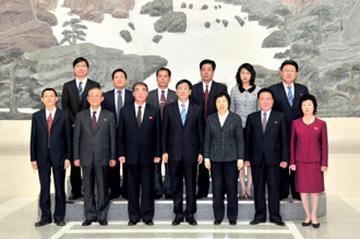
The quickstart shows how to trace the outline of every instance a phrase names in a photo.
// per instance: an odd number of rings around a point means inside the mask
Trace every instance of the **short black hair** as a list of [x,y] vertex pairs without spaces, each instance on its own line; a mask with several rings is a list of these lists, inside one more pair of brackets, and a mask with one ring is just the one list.
[[87,59],[83,57],[77,57],[73,62],[73,67],[74,69],[76,65],[81,62],[85,62],[88,68],[89,68],[89,63]]
[[262,93],[266,92],[271,94],[272,98],[273,99],[274,99],[274,95],[272,91],[273,90],[271,90],[268,88],[263,88],[261,89],[260,89],[257,95],[258,100],[259,99],[261,94]]
[[125,79],[127,79],[127,74],[123,69],[119,68],[117,69],[115,69],[112,74],[112,80],[113,80],[115,75],[117,72],[121,72],[125,75]]
[[293,60],[289,59],[291,60],[287,60],[283,61],[280,67],[281,72],[282,70],[283,69],[285,65],[291,65],[295,67],[296,68],[296,72],[298,72],[299,67],[297,62]]
[[216,110],[216,102],[218,98],[225,97],[227,99],[228,103],[228,109],[230,109],[231,101],[231,99],[228,93],[226,92],[222,92],[220,93],[216,95],[215,94],[214,101],[214,105]]
[[301,96],[300,100],[299,105],[301,109],[301,114],[304,115],[302,110],[302,106],[301,108],[303,102],[308,100],[312,101],[314,108],[313,114],[316,114],[317,110],[317,101],[315,96],[310,94],[306,94],[302,96]]
[[188,80],[186,79],[183,79],[179,80],[176,84],[176,89],[177,89],[179,85],[184,83],[188,85],[190,90],[192,90],[192,83]]
[[203,65],[208,64],[210,64],[211,65],[213,70],[215,70],[216,66],[216,65],[215,61],[208,59],[204,59],[206,60],[202,60],[199,65],[201,71]]
[[139,85],[141,85],[145,87],[148,92],[148,87],[146,83],[142,82],[137,82],[133,85],[132,90],[135,91],[135,87]]
[[54,93],[57,98],[58,95],[55,89],[53,88],[47,88],[43,89],[41,93],[41,97],[43,97],[45,92],[47,91],[51,91],[54,92]]
[[156,76],[158,76],[159,72],[162,71],[167,71],[169,77],[171,77],[171,73],[170,69],[169,69],[165,67],[163,67],[159,68],[156,72]]
[[103,96],[103,92],[102,92],[101,88],[97,87],[92,87],[94,88],[90,88],[87,93],[87,96],[89,96],[89,93],[93,90],[99,90],[100,91],[102,96]]
[[251,76],[250,81],[250,85],[254,85],[255,82],[256,72],[253,66],[249,63],[244,63],[239,67],[235,76],[236,80],[238,84],[238,85],[242,86],[242,82],[240,76],[240,72],[243,70],[241,69],[245,69],[250,72]]

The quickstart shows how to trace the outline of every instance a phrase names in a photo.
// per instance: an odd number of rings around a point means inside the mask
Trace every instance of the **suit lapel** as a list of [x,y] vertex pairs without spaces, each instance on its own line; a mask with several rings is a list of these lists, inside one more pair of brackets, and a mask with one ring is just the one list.
[[53,126],[57,123],[61,116],[61,111],[60,113],[59,109],[57,109],[52,123],[52,127],[55,127]]
[[299,92],[299,88],[298,84],[294,83],[294,95],[293,106],[294,110],[298,108],[299,107],[298,102],[300,101],[299,96],[300,98],[302,94],[303,93]]
[[178,104],[174,104],[175,116],[178,120],[180,126],[183,127],[181,117],[179,108]]
[[[229,127],[227,126],[231,124],[229,123],[231,123],[233,119],[231,115],[230,110],[229,113],[224,123],[222,128],[225,129],[223,128]],[[220,122],[218,119],[219,123],[220,125]]]
[[131,102],[132,97],[130,96],[132,96],[132,92],[126,89],[125,90],[125,101],[124,106],[129,104],[133,102]]
[[[291,108],[290,104],[288,100],[287,93],[285,90],[283,83],[279,83],[279,88],[281,89],[279,89],[281,93],[280,96],[285,103],[290,110]],[[295,90],[294,91],[295,93]]]
[[48,130],[48,127],[46,115],[46,110],[44,109],[42,109],[41,117],[40,119],[41,123],[46,131]]
[[100,127],[102,124],[104,120],[104,115],[103,108],[100,112],[100,114],[96,124],[96,127],[94,131],[97,132]]
[[155,92],[156,93],[152,96],[154,97],[153,102],[155,102],[155,106],[159,108],[160,108],[159,97],[158,93],[158,89],[156,89]]
[[109,99],[111,100],[109,101],[110,107],[109,107],[113,112],[117,112],[116,111],[115,105],[116,107],[115,100],[114,91],[110,94]]

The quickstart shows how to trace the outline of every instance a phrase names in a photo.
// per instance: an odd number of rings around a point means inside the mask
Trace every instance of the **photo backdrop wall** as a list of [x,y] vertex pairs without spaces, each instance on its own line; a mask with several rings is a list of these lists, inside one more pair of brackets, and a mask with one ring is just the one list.
[[31,113],[41,107],[39,95],[44,87],[53,87],[61,94],[62,85],[73,78],[72,71],[72,62],[75,57],[84,56],[90,61],[90,78],[99,82],[105,91],[112,88],[111,73],[116,68],[122,67],[128,72],[129,86],[138,81],[145,81],[151,89],[156,87],[154,72],[160,67],[167,66],[172,70],[173,74],[170,87],[174,88],[175,82],[185,77],[194,83],[200,80],[198,63],[203,59],[208,58],[215,60],[217,64],[215,80],[225,83],[230,90],[236,84],[235,75],[237,69],[244,61],[254,65],[257,72],[256,84],[266,86],[279,81],[278,68],[283,60],[288,58],[295,59],[301,65],[298,81],[308,86],[311,92],[319,98],[319,115],[323,117],[360,117],[360,111],[360,27],[360,2],[355,0],[164,0],[0,0],[0,119],[29,119]]

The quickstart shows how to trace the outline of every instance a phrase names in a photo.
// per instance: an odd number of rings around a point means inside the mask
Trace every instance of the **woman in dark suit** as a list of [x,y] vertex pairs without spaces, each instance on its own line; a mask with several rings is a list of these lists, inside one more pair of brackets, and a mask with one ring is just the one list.
[[[315,228],[319,228],[320,224],[317,217],[317,211],[320,192],[324,192],[324,178],[323,173],[327,170],[328,162],[328,149],[327,130],[326,123],[313,115],[316,113],[317,105],[316,97],[308,94],[301,97],[300,104],[303,116],[303,117],[293,121],[292,128],[290,150],[290,166],[291,170],[296,171],[295,183],[296,191],[301,193],[300,194],[302,202],[306,215],[305,221],[302,224],[302,226],[307,226],[311,225]],[[311,200],[309,205],[309,195]],[[311,206],[311,213],[310,210],[310,204]]]
[[236,225],[236,222],[238,214],[238,201],[237,194],[238,186],[237,182],[238,174],[238,170],[243,169],[244,149],[243,129],[240,116],[234,113],[229,111],[230,103],[230,96],[226,93],[220,93],[215,98],[215,105],[218,113],[211,114],[207,119],[204,145],[205,167],[211,171],[213,194],[214,225],[220,225],[224,217],[224,191],[227,195],[227,215],[230,225]]

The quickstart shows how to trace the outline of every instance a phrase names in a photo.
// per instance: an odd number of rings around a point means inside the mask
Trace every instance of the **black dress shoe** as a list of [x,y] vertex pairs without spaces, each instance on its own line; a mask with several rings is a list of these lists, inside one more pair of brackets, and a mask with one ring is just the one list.
[[172,199],[172,195],[170,194],[165,194],[165,199]]
[[252,219],[254,220],[250,221],[250,225],[256,225],[260,223],[264,223],[265,221],[266,220]]
[[35,227],[39,227],[47,225],[52,223],[52,221],[50,220],[41,220],[35,223]]
[[196,199],[203,199],[207,198],[207,194],[197,194],[196,197]]
[[92,222],[96,222],[95,218],[94,220],[86,219],[87,220],[83,221],[82,226],[88,226],[92,224]]
[[269,221],[279,226],[285,226],[285,224],[282,220],[279,220],[275,221]]
[[175,217],[173,221],[172,220],[172,225],[175,226],[179,225],[180,223],[184,221],[185,220],[181,217]]
[[112,193],[110,193],[109,198],[109,200],[113,200],[119,198],[120,196],[120,194]]
[[155,194],[155,199],[161,199],[163,195],[161,194]]
[[318,222],[319,223],[312,224],[312,227],[318,229],[316,228],[320,228],[320,223]]
[[187,217],[186,220],[187,223],[188,221],[189,225],[195,226],[196,224],[197,226],[197,221],[193,218],[195,217]]
[[220,225],[222,221],[220,220],[214,220],[214,225]]
[[236,220],[229,220],[229,224],[233,226],[237,224]]
[[131,220],[128,222],[128,226],[133,226],[138,225],[136,224],[140,221],[136,220]]
[[148,221],[144,221],[144,224],[148,226],[153,226],[154,224],[153,220],[146,220]]
[[81,194],[74,194],[70,196],[69,199],[70,200],[76,200],[81,198],[84,196]]
[[107,226],[108,225],[108,221],[106,220],[99,220],[99,224],[102,226]]
[[302,222],[302,226],[305,227],[309,226],[313,223],[310,221],[308,222]]
[[55,220],[55,224],[58,226],[65,226],[65,224],[66,224],[64,220]]

